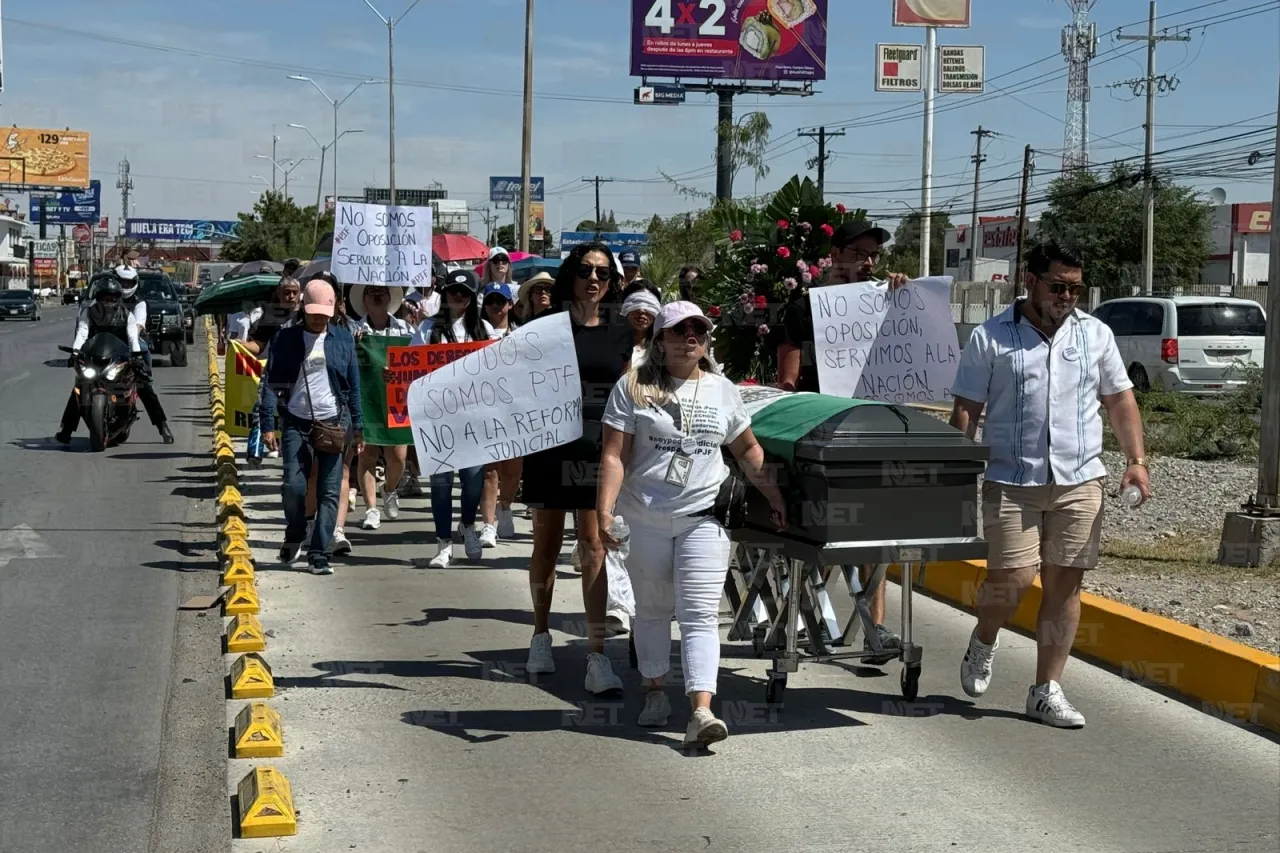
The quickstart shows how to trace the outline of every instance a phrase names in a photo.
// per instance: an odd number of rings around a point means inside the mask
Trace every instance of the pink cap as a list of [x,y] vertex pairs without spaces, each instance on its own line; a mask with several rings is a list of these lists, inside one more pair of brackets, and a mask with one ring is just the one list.
[[709,332],[713,329],[713,321],[705,316],[699,307],[695,303],[684,301],[678,301],[664,305],[655,321],[654,327],[657,332],[677,325],[687,319],[699,320]]
[[318,314],[330,317],[335,315],[336,297],[333,287],[328,283],[319,279],[314,279],[306,285],[302,297],[303,311],[308,314]]

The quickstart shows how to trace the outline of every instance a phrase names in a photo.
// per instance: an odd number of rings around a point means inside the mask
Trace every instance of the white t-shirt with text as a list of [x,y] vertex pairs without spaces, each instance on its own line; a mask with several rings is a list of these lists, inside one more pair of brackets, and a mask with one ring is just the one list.
[[[720,448],[735,441],[750,427],[751,420],[736,386],[721,375],[704,372],[699,380],[677,382],[673,399],[662,408],[636,406],[628,391],[629,377],[625,376],[616,384],[610,396],[602,423],[633,436],[630,457],[626,464],[620,499],[640,504],[650,512],[673,517],[687,516],[712,508],[722,483],[729,472]],[[683,487],[667,482],[673,459],[681,450],[682,443],[690,434],[698,443],[690,455],[692,463]]]
[[[304,331],[303,338],[306,352],[301,373],[292,389],[287,410],[295,416],[306,420],[327,421],[336,419],[339,414],[339,406],[330,384],[324,347],[327,331],[317,335]],[[308,380],[310,391],[310,401],[308,397]]]

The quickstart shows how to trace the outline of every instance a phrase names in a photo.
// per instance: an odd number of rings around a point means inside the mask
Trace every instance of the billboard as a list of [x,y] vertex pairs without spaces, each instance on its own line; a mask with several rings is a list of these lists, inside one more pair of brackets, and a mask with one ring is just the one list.
[[[521,177],[498,176],[490,178],[490,203],[516,203],[522,193],[523,181]],[[531,202],[545,202],[545,183],[543,177],[531,177]]]
[[617,233],[603,232],[599,234],[592,232],[562,232],[560,236],[560,249],[566,252],[579,245],[594,242],[603,243],[616,252],[628,249],[641,249],[648,245],[648,235],[643,233]]
[[828,0],[632,0],[631,76],[774,81],[821,81],[826,79],[827,25]]
[[983,93],[985,86],[985,48],[981,46],[940,46],[938,50],[937,69],[938,73],[936,90],[940,93],[965,93],[974,94]]
[[0,184],[14,186],[88,189],[90,185],[89,168],[89,133],[80,131],[34,129],[13,127],[8,129],[3,148],[0,152]]
[[126,222],[125,235],[127,239],[184,242],[218,242],[233,239],[237,236],[240,225],[239,221],[183,220],[171,219],[141,219],[129,218]]
[[545,204],[542,202],[530,202],[530,209],[529,234],[531,240],[542,242],[545,238]]
[[1270,233],[1272,225],[1272,205],[1268,203],[1240,203],[1233,206],[1235,210],[1235,221],[1236,233],[1242,234],[1257,233]]
[[876,92],[922,92],[922,47],[918,45],[888,44],[877,44],[876,49]]
[[971,16],[971,0],[894,0],[893,25],[898,26],[926,26],[966,28],[970,26]]
[[[101,210],[101,183],[93,179],[86,191],[63,192],[44,199],[44,220],[46,224],[71,224],[94,223],[99,219]],[[29,221],[39,225],[41,213],[40,198],[33,196],[30,200]]]
[[[397,188],[396,195],[396,204],[400,206],[408,206],[425,207],[430,206],[431,202],[448,198],[448,191],[444,189],[409,189]],[[365,187],[363,199],[365,204],[391,204],[391,198],[390,189],[386,187],[381,188]],[[335,209],[326,202],[326,210]]]

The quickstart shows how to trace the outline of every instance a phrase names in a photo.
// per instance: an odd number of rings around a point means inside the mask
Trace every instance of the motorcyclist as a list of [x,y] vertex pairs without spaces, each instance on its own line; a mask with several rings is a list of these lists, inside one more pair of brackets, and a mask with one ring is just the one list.
[[[67,366],[74,368],[79,359],[81,348],[94,336],[107,332],[127,342],[133,359],[138,392],[149,417],[166,445],[175,443],[164,410],[151,383],[151,375],[144,356],[137,317],[123,301],[122,275],[116,274],[100,282],[92,299],[83,305],[78,316],[76,332]],[[55,441],[61,444],[68,444],[80,421],[79,399],[73,390],[69,397]],[[136,271],[130,270],[133,274],[136,290]]]
[[136,252],[132,252],[128,263],[116,267],[113,271],[113,275],[120,283],[122,291],[121,301],[134,317],[138,332],[143,358],[148,374],[153,372],[152,353],[148,342],[144,337],[147,320],[147,304],[138,292],[139,281],[136,263]]

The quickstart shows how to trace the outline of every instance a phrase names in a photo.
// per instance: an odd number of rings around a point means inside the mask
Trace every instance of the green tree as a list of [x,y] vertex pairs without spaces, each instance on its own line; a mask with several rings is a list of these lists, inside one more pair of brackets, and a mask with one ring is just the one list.
[[736,123],[727,123],[720,126],[719,132],[727,134],[730,139],[732,164],[731,169],[734,181],[742,169],[749,168],[757,181],[766,177],[770,170],[767,160],[767,154],[772,128],[769,118],[762,112],[753,112],[745,115]]
[[[1039,238],[1055,238],[1079,252],[1083,261],[1086,284],[1100,287],[1104,298],[1131,294],[1133,286],[1141,286],[1144,232],[1144,192],[1140,173],[1122,164],[1113,168],[1108,177],[1086,171],[1057,179],[1048,187],[1049,205],[1040,220]],[[1202,264],[1209,255],[1211,243],[1211,206],[1198,200],[1192,189],[1158,179],[1155,202],[1154,259],[1153,277],[1156,290],[1198,282]]]
[[509,251],[514,251],[517,244],[514,224],[506,224],[496,228],[493,233],[493,239],[494,245],[501,246]]
[[229,261],[242,262],[265,260],[280,262],[289,258],[310,258],[315,250],[318,236],[333,232],[334,216],[332,212],[324,212],[317,223],[315,206],[299,208],[292,199],[285,199],[282,193],[264,192],[255,204],[252,212],[237,214],[240,222],[239,236],[222,246],[221,257]]
[[[883,257],[881,272],[899,272],[914,277],[919,274],[921,253],[921,214],[912,212],[902,219],[895,232],[893,243]],[[945,265],[945,236],[951,225],[949,214],[935,211],[931,216],[930,275],[942,275]]]
[[710,209],[696,212],[682,213],[665,218],[655,215],[649,223],[647,230],[649,242],[643,253],[643,275],[667,295],[674,296],[677,290],[679,270],[686,265],[696,265],[706,269],[714,263],[716,242],[724,238]]
[[609,211],[608,215],[603,218],[598,222],[595,220],[583,220],[577,226],[576,231],[581,232],[610,233],[616,233],[618,230],[618,225],[614,211]]

